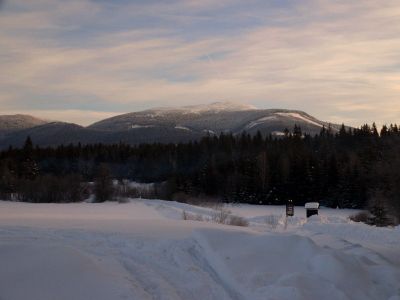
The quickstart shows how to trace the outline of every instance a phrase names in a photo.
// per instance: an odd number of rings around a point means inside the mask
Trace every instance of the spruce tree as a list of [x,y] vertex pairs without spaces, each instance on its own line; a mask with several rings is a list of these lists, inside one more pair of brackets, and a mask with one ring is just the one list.
[[33,180],[38,176],[39,172],[39,168],[34,158],[33,151],[33,144],[31,139],[29,135],[25,141],[22,151],[22,156],[20,161],[19,170],[19,176],[25,179],[32,180]]
[[113,200],[112,198],[114,193],[114,189],[113,182],[109,168],[104,164],[101,164],[98,168],[97,170],[95,179],[94,184],[94,193],[96,202],[103,202],[109,200]]

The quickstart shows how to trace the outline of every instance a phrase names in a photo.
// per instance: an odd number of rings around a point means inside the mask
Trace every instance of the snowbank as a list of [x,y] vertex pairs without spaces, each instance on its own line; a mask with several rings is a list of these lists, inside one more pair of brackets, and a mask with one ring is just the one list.
[[[249,227],[226,226],[210,222],[182,221],[182,210],[207,217],[215,213],[214,209],[175,202],[136,199],[129,203],[36,204],[0,202],[0,299],[12,300],[17,299],[202,299],[305,299],[357,299],[397,300],[400,294],[400,263],[398,255],[400,248],[400,228],[378,228],[351,222],[347,217],[355,212],[348,210],[321,209],[320,214],[307,220],[304,208],[295,207],[295,217],[285,219],[285,207],[238,205],[226,207],[234,214],[240,216],[251,222]],[[280,223],[274,229],[266,223],[266,217],[276,215]]]

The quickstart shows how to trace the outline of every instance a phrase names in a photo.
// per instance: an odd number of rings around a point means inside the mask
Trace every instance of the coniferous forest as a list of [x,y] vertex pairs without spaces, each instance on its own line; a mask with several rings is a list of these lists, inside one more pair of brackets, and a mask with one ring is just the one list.
[[[81,183],[95,181],[100,178],[126,179],[139,182],[163,182],[164,190],[162,197],[171,199],[176,192],[194,196],[212,196],[227,202],[236,202],[256,204],[284,204],[290,198],[297,206],[309,201],[317,201],[328,207],[353,208],[364,208],[378,203],[392,211],[400,211],[400,131],[397,125],[385,126],[379,131],[374,124],[355,129],[343,127],[335,134],[328,128],[322,128],[320,134],[313,137],[302,133],[300,127],[296,126],[292,131],[286,130],[283,137],[263,136],[259,133],[253,136],[244,133],[240,135],[222,134],[218,136],[208,136],[198,141],[182,144],[146,144],[135,146],[123,144],[105,145],[101,144],[85,145],[67,145],[45,148],[36,147],[29,137],[21,149],[8,148],[0,153],[0,192],[4,200],[11,195],[19,194],[19,200],[34,202],[63,202],[78,201],[82,199],[80,188]],[[38,195],[34,191],[47,186],[47,193]]]

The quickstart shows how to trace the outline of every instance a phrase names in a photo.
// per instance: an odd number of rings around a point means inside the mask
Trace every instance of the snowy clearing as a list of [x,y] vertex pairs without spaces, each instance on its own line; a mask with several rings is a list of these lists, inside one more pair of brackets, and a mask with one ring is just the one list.
[[143,125],[137,124],[133,124],[129,127],[132,129],[145,128],[152,128],[157,126],[154,125]]
[[266,121],[275,120],[277,119],[277,117],[273,115],[271,116],[269,116],[263,117],[251,122],[247,125],[246,124],[245,129],[250,129],[261,124],[265,123]]
[[[400,228],[377,228],[349,221],[348,216],[357,212],[353,210],[338,210],[322,208],[319,215],[306,220],[304,208],[295,207],[295,216],[285,222],[284,207],[270,206],[231,205],[224,207],[234,215],[245,218],[249,223],[248,227],[227,226],[211,222],[215,209],[168,201],[135,199],[129,203],[32,204],[0,201],[0,300],[29,299],[215,299],[358,299],[400,300]],[[203,222],[182,220],[183,211],[203,217]]]
[[307,122],[314,125],[321,127],[323,127],[323,125],[307,118],[298,113],[274,113],[281,116],[287,116],[302,120],[303,121]]
[[176,126],[173,128],[177,129],[189,131],[191,131],[191,129],[187,127],[183,126],[178,126],[180,125]]

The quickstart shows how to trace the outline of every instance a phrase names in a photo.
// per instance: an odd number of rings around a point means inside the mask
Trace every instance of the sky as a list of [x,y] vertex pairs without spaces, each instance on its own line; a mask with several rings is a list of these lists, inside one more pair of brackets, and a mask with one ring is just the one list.
[[67,0],[0,0],[0,114],[25,113],[48,119],[67,121],[85,125],[110,116],[154,107],[204,104],[219,101],[230,101],[253,105],[259,108],[283,108],[303,110],[322,120],[356,126],[375,121],[379,124],[400,122],[400,0],[188,0]]

